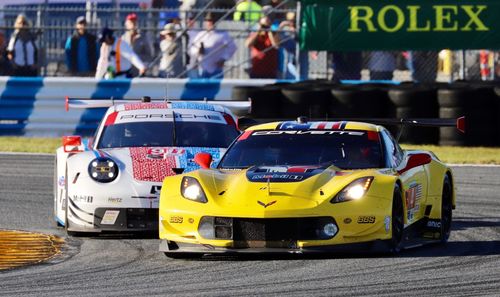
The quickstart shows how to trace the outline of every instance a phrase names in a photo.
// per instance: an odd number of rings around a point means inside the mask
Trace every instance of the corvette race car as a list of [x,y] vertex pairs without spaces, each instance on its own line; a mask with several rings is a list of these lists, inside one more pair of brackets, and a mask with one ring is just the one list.
[[208,152],[218,161],[229,145],[240,133],[237,127],[238,120],[228,107],[232,104],[227,101],[226,106],[192,102],[143,102],[131,100],[79,100],[69,99],[69,106],[86,108],[110,106],[96,131],[95,140],[85,143],[80,136],[63,136],[63,146],[57,149],[55,171],[54,211],[56,222],[71,234],[86,232],[117,231],[153,231],[158,229],[158,201],[162,182],[164,177],[194,170],[200,167],[192,160],[199,151]]
[[401,249],[429,242],[447,242],[451,229],[452,211],[455,207],[455,190],[452,170],[429,151],[402,150],[390,133],[382,126],[360,122],[310,122],[299,117],[298,121],[268,123],[250,127],[233,142],[216,168],[209,168],[212,157],[209,153],[199,153],[194,158],[204,169],[165,178],[162,186],[159,210],[160,248],[167,256],[176,258],[200,256],[207,253],[264,252],[286,252],[290,253],[363,250],[386,251],[397,252]]

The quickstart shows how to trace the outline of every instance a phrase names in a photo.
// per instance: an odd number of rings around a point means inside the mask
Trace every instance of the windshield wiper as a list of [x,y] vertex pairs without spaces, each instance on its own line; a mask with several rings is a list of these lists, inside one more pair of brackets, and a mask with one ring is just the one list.
[[176,112],[172,111],[173,119],[173,135],[172,146],[176,146],[177,139],[176,134],[176,122],[175,113]]

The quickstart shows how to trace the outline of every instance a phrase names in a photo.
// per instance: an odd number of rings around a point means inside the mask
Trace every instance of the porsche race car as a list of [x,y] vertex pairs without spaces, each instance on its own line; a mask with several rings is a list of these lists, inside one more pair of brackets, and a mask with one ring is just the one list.
[[208,152],[218,161],[229,145],[240,133],[237,127],[238,120],[228,107],[194,102],[156,102],[93,100],[70,100],[69,105],[73,107],[109,107],[96,132],[94,140],[85,143],[80,136],[68,136],[63,138],[63,146],[57,149],[55,170],[54,201],[54,213],[57,224],[65,227],[69,234],[74,234],[87,232],[96,233],[104,231],[122,232],[137,231],[158,231],[158,207],[159,195],[163,179],[168,176],[191,171],[200,167],[192,160],[197,152]]
[[368,123],[347,121],[329,122],[309,122],[300,118],[298,121],[274,122],[250,127],[233,142],[216,168],[208,168],[213,156],[208,153],[197,154],[195,159],[204,169],[165,178],[162,186],[159,210],[160,251],[173,258],[194,257],[209,253],[280,252],[295,253],[335,251],[395,251],[429,242],[446,242],[450,236],[452,212],[456,204],[453,171],[430,151],[401,150],[397,142],[383,126]]

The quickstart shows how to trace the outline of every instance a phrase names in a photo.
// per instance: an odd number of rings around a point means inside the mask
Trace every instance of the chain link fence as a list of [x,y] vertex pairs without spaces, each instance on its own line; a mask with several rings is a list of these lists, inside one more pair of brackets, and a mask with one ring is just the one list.
[[[206,12],[210,12],[216,16],[216,29],[227,31],[236,43],[237,51],[224,66],[224,78],[248,79],[252,68],[252,59],[251,52],[245,41],[250,34],[259,30],[256,20],[242,17],[240,21],[234,21],[236,7],[215,8],[211,6],[194,8],[180,13],[178,8],[153,8],[136,5],[103,6],[93,2],[79,5],[19,5],[0,7],[0,31],[4,36],[0,40],[0,51],[5,60],[5,48],[14,30],[14,21],[18,14],[23,13],[32,22],[31,30],[36,36],[39,58],[40,74],[44,76],[69,76],[65,59],[65,44],[68,37],[73,33],[76,18],[83,15],[88,21],[88,31],[98,36],[102,28],[107,27],[115,30],[115,37],[124,33],[124,20],[129,13],[137,14],[140,29],[155,49],[154,57],[149,61],[143,61],[149,66],[148,76],[158,76],[160,32],[167,22],[176,22],[181,30],[187,26],[187,19],[189,15],[197,17],[190,30],[203,30],[203,18]],[[328,79],[341,80],[346,79],[412,81],[450,81],[459,79],[476,81],[497,79],[500,75],[498,64],[499,56],[497,52],[487,50],[416,52],[411,51],[399,52],[368,51],[364,52],[303,52],[297,49],[297,36],[289,27],[281,25],[285,21],[298,25],[295,15],[296,11],[295,1],[284,1],[273,9],[261,11],[246,11],[249,13],[268,14],[272,19],[273,26],[267,31],[274,31],[281,40],[276,54],[278,61],[269,65],[271,72],[276,71],[276,79]],[[181,36],[184,51],[188,50],[189,44],[186,35]],[[186,68],[186,57],[183,61]]]

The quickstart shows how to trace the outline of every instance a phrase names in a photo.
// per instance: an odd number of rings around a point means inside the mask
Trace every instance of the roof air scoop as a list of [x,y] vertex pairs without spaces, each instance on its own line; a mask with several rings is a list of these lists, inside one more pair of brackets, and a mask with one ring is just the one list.
[[297,123],[302,124],[304,124],[308,122],[308,118],[305,116],[299,116],[297,119]]

